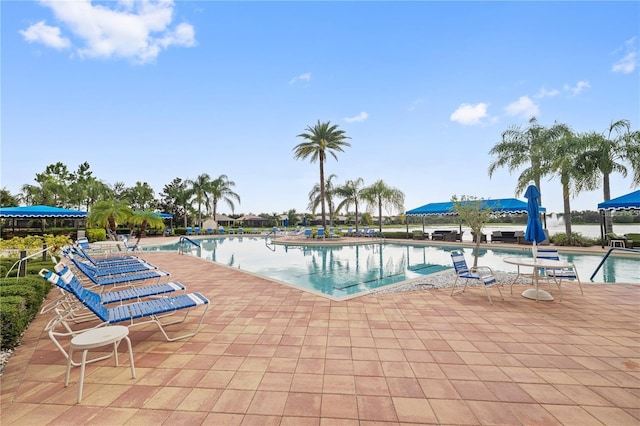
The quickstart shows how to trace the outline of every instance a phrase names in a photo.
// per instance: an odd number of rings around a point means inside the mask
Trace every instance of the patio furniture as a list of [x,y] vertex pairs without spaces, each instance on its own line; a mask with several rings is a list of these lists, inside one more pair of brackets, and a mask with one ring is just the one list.
[[87,354],[89,350],[109,345],[113,345],[113,354],[116,368],[119,365],[117,348],[122,340],[126,340],[128,348],[131,373],[131,378],[136,378],[131,342],[128,336],[129,332],[129,328],[122,326],[107,326],[93,329],[83,332],[75,336],[71,340],[68,359],[64,386],[67,387],[69,383],[70,373],[71,367],[74,363],[72,359],[74,350],[82,350],[82,355],[80,365],[80,373],[77,402],[80,403],[82,399],[83,387],[85,368],[87,361]]
[[[563,278],[564,279],[577,281],[582,295],[584,295],[580,280],[575,265],[569,262],[564,262],[570,266],[555,268],[542,268],[542,278],[554,282],[558,287],[560,291],[560,301],[562,301],[562,290],[561,286]],[[536,258],[543,261],[546,261],[550,260],[559,262],[560,260],[557,249],[553,248],[538,248]]]
[[432,240],[439,241],[456,241],[457,239],[458,234],[456,231],[452,230],[437,230],[433,231],[431,236]]
[[[487,235],[483,233],[480,237],[480,242],[486,243],[487,241]],[[477,238],[476,234],[472,232],[472,234],[473,242],[477,242]]]
[[491,237],[491,242],[497,242],[519,244],[525,242],[524,235],[524,231],[493,231]]
[[[78,306],[82,305],[95,315],[101,322],[94,328],[119,323],[127,323],[129,327],[151,323],[156,324],[167,341],[174,341],[195,335],[199,331],[210,301],[200,293],[191,293],[174,296],[170,296],[129,303],[121,303],[113,307],[107,307],[101,303],[101,295],[83,287],[78,280],[72,280],[66,284],[68,290],[78,301]],[[68,333],[66,335],[74,335],[78,332],[73,332],[69,323],[73,318],[78,308],[74,307],[66,310],[55,309],[57,316],[48,324],[46,329],[57,347],[64,352],[56,337],[64,335],[53,330],[58,325],[62,325]],[[182,323],[186,320],[191,309],[201,306],[205,307],[193,331],[174,337],[170,337],[165,330],[165,326]],[[43,269],[39,274],[44,278],[53,283],[61,278],[56,273]],[[164,323],[160,320],[175,313],[184,309],[184,315],[176,320]]]
[[[473,280],[478,281],[483,284],[486,294],[491,304],[493,303],[487,288],[490,286],[498,284],[491,268],[484,266],[477,266],[470,269],[468,267],[464,255],[461,251],[452,251],[451,256],[456,274],[456,279],[453,285],[451,294],[452,298],[455,294],[456,284],[460,278],[465,279],[464,287],[458,293],[464,292],[467,286],[469,280]],[[499,292],[500,296],[504,301],[504,298],[498,285],[496,287]]]

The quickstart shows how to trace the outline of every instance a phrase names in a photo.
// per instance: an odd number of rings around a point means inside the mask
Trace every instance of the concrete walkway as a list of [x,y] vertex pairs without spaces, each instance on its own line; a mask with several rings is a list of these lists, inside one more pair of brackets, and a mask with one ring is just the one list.
[[212,301],[202,330],[189,340],[168,343],[152,325],[130,329],[138,378],[132,380],[123,346],[118,368],[110,359],[87,366],[82,404],[76,404],[79,368],[72,369],[70,387],[63,388],[66,361],[42,329],[52,314],[37,316],[1,376],[1,425],[175,425],[320,425],[487,424],[530,425],[575,424],[640,425],[640,286],[583,284],[584,297],[573,284],[565,286],[563,302],[537,302],[520,297],[523,286],[490,305],[482,289],[470,289],[452,299],[446,289],[364,296],[344,302],[337,302],[190,256],[146,252],[142,255],[188,287],[189,291],[200,291]]

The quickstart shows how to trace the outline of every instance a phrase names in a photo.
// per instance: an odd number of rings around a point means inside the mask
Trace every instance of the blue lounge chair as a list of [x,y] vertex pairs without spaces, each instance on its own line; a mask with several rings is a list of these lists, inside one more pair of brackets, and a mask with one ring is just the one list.
[[186,230],[186,235],[189,236],[193,235],[193,231],[192,227],[187,227]]
[[[560,292],[560,302],[562,299],[562,287],[561,289],[562,280],[568,280],[577,281],[582,295],[583,295],[583,291],[579,277],[575,265],[571,262],[571,267],[563,268],[542,268],[541,273],[539,273],[539,279],[541,279],[554,282],[558,287]],[[557,248],[542,248],[538,247],[536,258],[543,260],[553,260],[558,261],[560,260]]]
[[[100,294],[100,300],[102,304],[116,303],[131,300],[138,300],[149,297],[156,297],[179,291],[185,292],[186,288],[180,282],[169,282],[167,283],[136,287],[129,287],[125,289],[107,292]],[[45,313],[58,306],[66,305],[68,309],[71,304],[67,298],[71,290],[68,286],[71,281],[79,281],[69,268],[61,262],[56,264],[54,269],[61,279],[51,276],[51,282],[59,287],[63,294],[60,298],[43,306],[40,313]],[[41,270],[40,275],[46,278],[42,272],[46,270]]]
[[[175,296],[159,298],[119,305],[109,308],[102,304],[100,295],[81,286],[79,280],[71,280],[67,285],[70,292],[83,306],[87,308],[102,322],[99,326],[122,323],[127,323],[130,327],[144,324],[153,323],[157,325],[167,341],[174,341],[195,335],[199,330],[210,301],[200,293],[192,293]],[[191,309],[199,306],[204,306],[204,310],[194,331],[174,337],[170,337],[165,330],[165,326],[184,322]],[[59,349],[64,350],[55,337],[54,327],[61,324],[66,330],[71,331],[71,325],[67,322],[72,312],[56,310],[57,314],[56,318],[47,326],[50,336]],[[164,324],[160,319],[184,309],[185,315],[181,318]],[[40,272],[41,276],[50,281],[55,281],[60,279],[58,274],[45,269]]]
[[200,235],[200,227],[195,227],[194,230],[195,235]]
[[239,227],[237,233],[239,234],[243,234],[244,232],[243,233],[243,228],[241,227]]
[[157,266],[144,262],[121,262],[107,263],[103,262],[96,265],[92,263],[78,259],[72,254],[66,253],[65,257],[75,262],[86,264],[87,269],[92,271],[95,276],[100,277],[115,275],[119,275],[143,272],[157,269]]
[[222,226],[220,226],[218,230],[218,233],[221,234],[225,234],[225,232],[226,232],[224,227]]
[[70,247],[67,246],[62,248],[62,253],[65,257],[76,256],[80,257],[81,259],[90,263],[95,266],[104,265],[134,264],[143,262],[146,263],[144,260],[137,256],[132,255],[122,256],[112,256],[100,258],[97,258],[91,255],[80,246],[75,245]]
[[131,285],[135,283],[150,280],[155,280],[157,284],[161,278],[171,276],[168,272],[160,270],[150,270],[131,273],[106,275],[107,276],[97,275],[96,270],[93,266],[90,265],[73,258],[71,260],[73,264],[82,274],[79,278],[89,280],[91,284],[96,286],[115,285],[121,284]]
[[312,238],[312,230],[308,228],[304,230],[304,236],[307,238]]
[[317,231],[317,238],[325,238],[325,232],[324,228],[318,228]]
[[[502,299],[504,300],[501,291],[490,267],[479,266],[475,267],[470,270],[468,267],[463,253],[459,251],[452,251],[451,256],[456,274],[456,279],[454,282],[452,289],[451,296],[465,291],[469,280],[474,280],[482,283],[490,303],[493,303],[490,295],[487,289],[489,286],[496,285]],[[464,287],[458,293],[454,293],[459,278],[465,279]]]
[[125,235],[120,235],[119,238],[122,242],[125,247],[126,250],[124,251],[134,251],[138,249],[138,247],[136,244],[132,245],[130,245],[128,241],[128,237],[124,236]]
[[212,235],[213,233],[213,229],[211,228],[207,228],[206,232],[207,232],[208,235]]

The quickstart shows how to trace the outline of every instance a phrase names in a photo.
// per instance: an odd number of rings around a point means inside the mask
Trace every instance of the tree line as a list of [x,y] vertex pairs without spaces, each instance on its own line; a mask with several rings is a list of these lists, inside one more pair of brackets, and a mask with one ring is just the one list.
[[[625,178],[631,174],[631,186],[640,186],[640,131],[632,131],[628,120],[615,121],[602,133],[593,132],[575,133],[568,125],[557,122],[548,127],[540,125],[534,116],[526,127],[512,126],[501,134],[501,139],[489,152],[491,159],[488,169],[490,178],[500,167],[519,174],[514,193],[522,193],[530,182],[534,182],[542,194],[542,178],[547,177],[559,179],[563,192],[563,215],[567,235],[571,235],[571,216],[570,199],[583,191],[602,188],[604,202],[610,199],[610,175],[617,172]],[[44,172],[36,174],[35,184],[23,184],[20,194],[12,194],[6,189],[0,190],[1,206],[34,205],[40,204],[88,210],[97,209],[107,222],[115,223],[123,207],[139,212],[167,212],[186,227],[192,222],[202,227],[203,218],[216,217],[220,202],[226,204],[235,215],[236,203],[241,204],[241,196],[234,191],[235,183],[225,173],[213,178],[205,172],[194,179],[173,178],[157,196],[148,183],[139,181],[129,188],[122,182],[108,184],[94,176],[88,162],[84,162],[73,172],[61,161],[46,167]],[[293,158],[319,164],[319,180],[309,192],[308,209],[314,214],[320,209],[323,227],[332,226],[335,216],[341,213],[354,216],[356,228],[361,221],[362,210],[377,213],[379,229],[382,229],[383,209],[389,212],[394,209],[403,212],[405,195],[400,189],[390,186],[381,179],[367,186],[361,177],[338,184],[334,173],[325,176],[325,168],[328,158],[338,159],[338,155],[351,145],[345,132],[336,125],[318,120],[316,124],[308,127],[297,137],[303,140],[293,148]],[[611,232],[611,218],[607,216],[607,232]],[[277,214],[259,213],[261,217],[270,218]],[[293,217],[296,210],[290,210],[283,213]]]

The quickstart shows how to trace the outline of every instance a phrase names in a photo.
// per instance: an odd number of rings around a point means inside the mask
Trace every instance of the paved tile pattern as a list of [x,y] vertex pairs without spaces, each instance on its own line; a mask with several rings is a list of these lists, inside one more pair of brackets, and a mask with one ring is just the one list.
[[[202,292],[212,301],[199,334],[179,342],[167,342],[153,324],[130,329],[138,378],[132,380],[123,346],[118,367],[110,359],[87,366],[82,404],[76,404],[78,370],[73,368],[70,387],[63,388],[66,361],[42,330],[51,315],[39,315],[29,328],[2,375],[1,425],[171,425],[175,424],[234,425],[399,425],[422,424],[476,425],[481,424],[535,425],[571,424],[640,425],[640,285],[584,285],[584,296],[572,285],[565,287],[563,302],[537,302],[520,297],[523,286],[490,305],[482,289],[470,289],[452,299],[447,290],[429,290],[369,296],[337,302],[192,257],[163,253],[143,254],[193,291]],[[168,331],[177,331],[194,325],[194,318]]]

